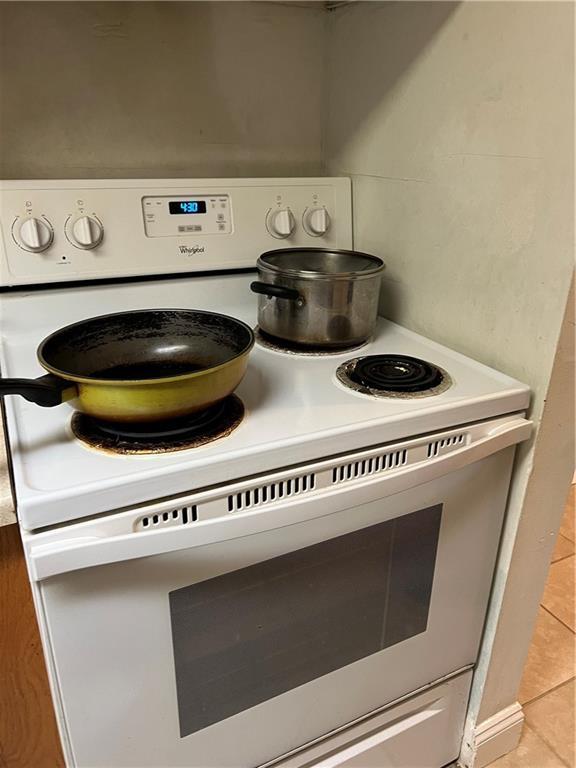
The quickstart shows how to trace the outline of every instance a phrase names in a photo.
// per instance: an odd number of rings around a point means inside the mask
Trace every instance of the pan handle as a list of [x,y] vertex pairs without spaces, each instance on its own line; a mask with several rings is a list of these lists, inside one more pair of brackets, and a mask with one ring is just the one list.
[[15,394],[20,395],[29,401],[44,407],[54,407],[78,395],[75,384],[50,374],[34,379],[14,378],[10,379],[0,378],[0,396]]
[[278,285],[255,281],[250,284],[251,290],[256,293],[285,299],[298,301],[302,302],[302,298],[297,290]]

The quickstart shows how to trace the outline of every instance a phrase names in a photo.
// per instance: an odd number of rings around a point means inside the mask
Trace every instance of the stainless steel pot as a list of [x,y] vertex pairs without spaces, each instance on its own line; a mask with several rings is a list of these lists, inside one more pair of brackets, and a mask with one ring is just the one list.
[[258,323],[262,331],[279,339],[307,346],[346,347],[362,343],[373,334],[377,317],[379,290],[384,263],[376,256],[354,251],[313,248],[292,248],[265,252],[257,261],[260,280],[251,284],[252,291],[259,294]]

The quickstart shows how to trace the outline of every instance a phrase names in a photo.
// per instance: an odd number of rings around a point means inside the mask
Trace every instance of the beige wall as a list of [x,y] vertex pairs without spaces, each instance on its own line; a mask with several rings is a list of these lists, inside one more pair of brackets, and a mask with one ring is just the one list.
[[[524,381],[534,389],[532,413],[537,429],[541,422],[573,266],[573,108],[573,4],[542,2],[390,3],[353,4],[330,14],[328,76],[329,91],[325,141],[329,172],[353,176],[355,247],[380,254],[387,263],[381,306],[382,314]],[[569,380],[565,376],[550,410],[556,440],[537,438],[519,452],[493,600],[472,700],[471,728],[514,701],[573,460],[573,422]]]
[[0,2],[0,178],[42,178],[282,175],[316,175],[321,169],[321,92],[323,72],[323,35],[326,18],[322,8],[236,2]]

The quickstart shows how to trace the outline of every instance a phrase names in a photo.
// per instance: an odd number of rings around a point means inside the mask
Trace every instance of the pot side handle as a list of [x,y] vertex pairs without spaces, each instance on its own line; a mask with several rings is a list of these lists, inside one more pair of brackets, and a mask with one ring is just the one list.
[[0,396],[16,394],[23,397],[27,400],[43,407],[54,407],[76,396],[77,394],[76,386],[72,383],[51,374],[47,374],[36,379],[12,378],[0,378]]
[[301,300],[301,296],[297,290],[274,284],[265,283],[263,282],[255,281],[251,283],[250,287],[253,292],[259,294],[296,301]]

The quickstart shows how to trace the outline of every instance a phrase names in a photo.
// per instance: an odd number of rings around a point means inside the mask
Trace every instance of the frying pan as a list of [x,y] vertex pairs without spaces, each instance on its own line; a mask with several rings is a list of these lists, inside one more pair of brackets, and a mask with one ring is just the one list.
[[173,309],[131,311],[106,315],[68,325],[42,340],[37,352],[39,362],[49,373],[37,379],[0,379],[0,396],[17,394],[41,406],[52,407],[67,401],[76,409],[99,419],[111,422],[154,422],[181,417],[204,410],[229,395],[243,379],[254,338],[251,328],[241,321],[225,315],[197,310]]

